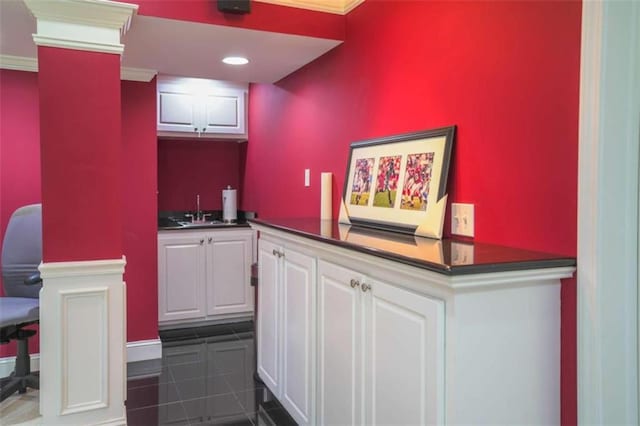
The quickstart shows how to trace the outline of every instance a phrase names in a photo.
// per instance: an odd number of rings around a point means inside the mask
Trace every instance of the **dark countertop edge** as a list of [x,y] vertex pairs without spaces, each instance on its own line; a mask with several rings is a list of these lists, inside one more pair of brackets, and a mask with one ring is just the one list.
[[399,262],[408,265],[428,270],[449,276],[455,276],[485,273],[506,272],[537,269],[544,269],[562,267],[576,267],[576,259],[571,257],[553,259],[506,262],[476,265],[446,265],[420,260],[343,241],[338,241],[332,238],[328,238],[296,229],[274,224],[258,219],[248,219],[249,224],[254,223],[259,226],[263,226],[322,242],[339,247],[347,248],[352,250],[382,258]]
[[251,225],[247,222],[243,223],[223,224],[202,225],[202,226],[185,227],[179,226],[181,227],[158,227],[158,231],[174,231],[211,230],[233,229],[240,228],[247,228]]

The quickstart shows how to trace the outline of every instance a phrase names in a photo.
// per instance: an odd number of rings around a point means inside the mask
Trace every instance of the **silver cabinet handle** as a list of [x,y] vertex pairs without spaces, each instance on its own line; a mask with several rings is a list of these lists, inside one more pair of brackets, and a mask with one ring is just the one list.
[[284,257],[285,253],[284,255],[284,252],[278,252],[278,256],[279,258]]
[[361,288],[363,292],[365,292],[372,289],[371,285],[365,284],[367,283],[362,283]]
[[358,280],[352,279],[351,278],[350,283],[351,288],[354,288],[360,286],[360,282]]
[[279,258],[284,257],[284,252],[281,252],[275,249],[272,250],[273,255],[279,257]]
[[199,243],[200,241],[200,245],[203,245],[204,241],[204,238],[203,238],[201,239],[200,239]]
[[275,249],[273,249],[272,254],[275,256],[277,256],[279,252]]
[[208,243],[211,244],[212,242],[212,237],[208,237]]

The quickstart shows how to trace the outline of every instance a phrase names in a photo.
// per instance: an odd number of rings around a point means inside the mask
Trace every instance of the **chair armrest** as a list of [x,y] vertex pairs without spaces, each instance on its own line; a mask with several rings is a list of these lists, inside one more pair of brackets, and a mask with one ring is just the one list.
[[24,284],[27,285],[33,285],[42,283],[42,279],[40,275],[40,272],[37,272],[28,277],[24,279]]

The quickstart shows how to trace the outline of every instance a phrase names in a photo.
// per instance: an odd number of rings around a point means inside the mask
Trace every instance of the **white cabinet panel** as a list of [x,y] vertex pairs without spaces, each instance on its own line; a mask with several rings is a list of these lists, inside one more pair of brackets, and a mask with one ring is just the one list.
[[243,91],[229,91],[227,92],[221,92],[207,95],[204,100],[204,120],[203,124],[207,133],[223,133],[242,134],[246,132],[245,117],[245,95]]
[[315,374],[313,369],[315,357],[315,302],[315,260],[311,257],[286,248],[283,260],[283,357],[282,404],[291,414],[298,424],[311,424],[313,417],[313,409]]
[[280,345],[281,315],[279,282],[280,276],[279,259],[276,254],[282,248],[266,241],[261,241],[258,252],[259,273],[258,284],[258,305],[256,329],[257,333],[258,357],[257,369],[260,377],[276,397],[280,397]]
[[199,238],[176,236],[159,241],[158,247],[159,253],[159,273],[158,277],[159,293],[159,321],[164,321],[201,318],[205,316],[205,266],[206,257],[205,248]]
[[365,320],[367,368],[365,383],[367,412],[365,424],[439,424],[443,423],[444,381],[444,311],[443,302],[412,293],[378,281],[367,280],[371,288],[365,296],[371,300],[366,305],[368,311]]
[[357,273],[327,262],[318,261],[318,349],[319,353],[318,366],[319,396],[318,403],[318,420],[320,425],[357,424],[361,422],[361,356],[360,327],[361,307],[359,289],[349,286],[350,280],[359,278]]
[[167,131],[194,132],[197,127],[198,117],[197,105],[193,95],[186,93],[160,92],[158,98],[158,128]]
[[250,284],[250,272],[252,260],[252,234],[245,232],[240,233],[229,231],[215,233],[211,236],[212,240],[208,244],[207,295],[207,315],[215,315],[245,312],[251,312],[253,308],[253,290]]

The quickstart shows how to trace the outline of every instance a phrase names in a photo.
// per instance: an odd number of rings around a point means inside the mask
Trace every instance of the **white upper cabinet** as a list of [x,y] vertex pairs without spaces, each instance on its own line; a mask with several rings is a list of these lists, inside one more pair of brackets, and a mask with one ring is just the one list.
[[244,84],[201,79],[161,76],[158,81],[157,116],[158,135],[162,137],[191,137],[211,139],[234,139],[240,141],[245,141],[247,137],[246,114],[246,99],[248,95],[248,85]]

